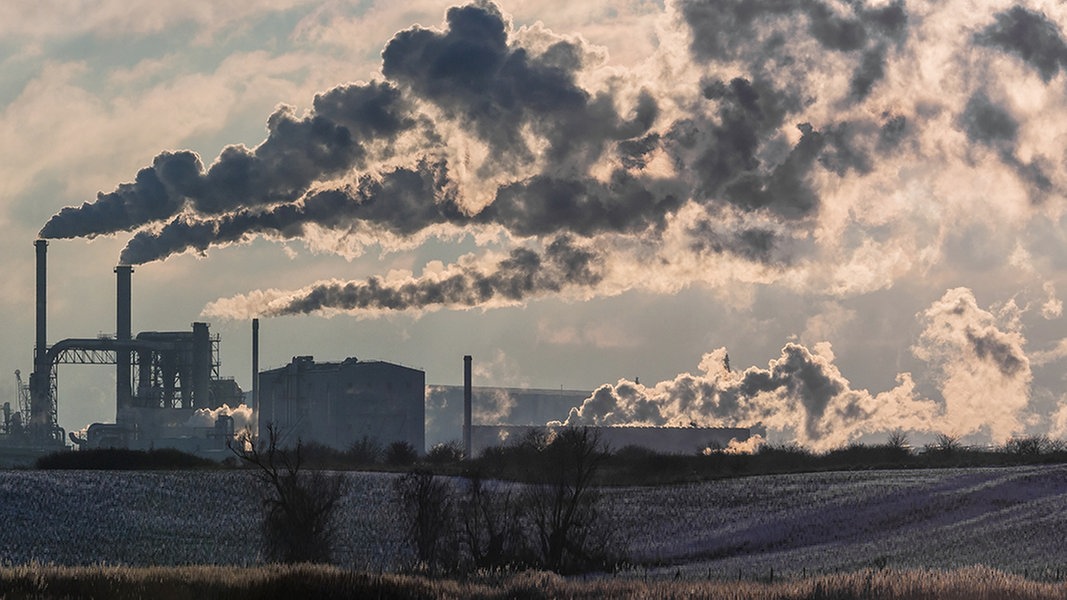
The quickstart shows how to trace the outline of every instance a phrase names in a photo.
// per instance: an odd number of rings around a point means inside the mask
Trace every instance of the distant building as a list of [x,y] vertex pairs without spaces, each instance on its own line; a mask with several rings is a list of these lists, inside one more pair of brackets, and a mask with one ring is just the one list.
[[[581,406],[582,402],[591,395],[590,391],[576,390],[474,386],[472,390],[473,422],[478,425],[508,424],[513,425],[542,425],[551,421],[565,421],[571,408]],[[427,389],[427,441],[430,447],[440,442],[459,441],[462,437],[462,427],[463,385],[430,385]]]
[[[718,449],[728,447],[731,441],[746,442],[753,433],[750,428],[670,427],[622,426],[604,426],[594,428],[599,432],[600,440],[609,450],[616,451],[628,446],[643,448],[664,454],[692,455],[697,454],[708,448]],[[474,425],[472,429],[472,455],[479,456],[486,448],[511,444],[522,440],[532,433],[546,430],[546,426],[482,425]]]
[[309,356],[300,356],[284,367],[260,372],[258,420],[260,434],[272,423],[286,443],[315,442],[343,450],[365,436],[376,440],[384,446],[396,441],[408,442],[420,453],[424,451],[425,435],[425,372],[381,361],[361,361],[350,357],[341,362],[317,363]]

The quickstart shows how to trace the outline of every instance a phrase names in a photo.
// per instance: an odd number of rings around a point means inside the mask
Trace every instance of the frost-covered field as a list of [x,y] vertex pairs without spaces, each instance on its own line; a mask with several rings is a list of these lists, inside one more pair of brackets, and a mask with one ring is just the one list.
[[[633,560],[664,565],[671,574],[679,571],[693,577],[775,574],[853,570],[871,566],[947,568],[980,563],[1033,576],[1067,572],[1067,466],[1017,468],[835,473],[756,477],[692,485],[649,488],[613,488],[605,490],[605,509],[612,517],[619,539],[627,541]],[[0,471],[0,562],[20,564],[33,560],[63,564],[116,563],[140,565],[201,563],[250,564],[259,562],[256,502],[249,490],[249,474],[229,471],[167,473]],[[353,473],[345,505],[340,563],[374,571],[395,569],[403,554],[399,527],[391,505],[391,474]]]
[[872,566],[944,568],[980,564],[1039,577],[1067,577],[1067,466],[1006,468],[806,474],[759,477],[669,488],[620,490],[611,494],[613,512],[637,560],[683,564],[682,572],[691,576],[753,574],[849,571]]
[[[31,561],[72,565],[98,563],[140,565],[165,565],[203,563],[243,565],[261,563],[257,505],[249,473],[233,471],[199,472],[0,471],[0,563],[19,564]],[[352,484],[342,510],[344,516],[338,558],[343,564],[378,570],[392,568],[401,550],[398,529],[389,503],[392,475],[358,472],[349,476]]]

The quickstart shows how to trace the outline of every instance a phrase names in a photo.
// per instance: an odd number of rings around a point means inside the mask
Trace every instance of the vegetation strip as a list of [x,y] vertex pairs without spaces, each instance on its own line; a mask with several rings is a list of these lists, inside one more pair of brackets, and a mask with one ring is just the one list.
[[355,597],[473,599],[534,598],[728,598],[740,600],[777,600],[878,598],[888,600],[926,598],[983,600],[1004,598],[1037,599],[1067,598],[1067,589],[1061,584],[1040,583],[984,567],[971,567],[949,571],[921,571],[872,570],[772,583],[725,581],[651,581],[627,577],[583,579],[568,579],[541,570],[502,575],[485,575],[464,581],[395,574],[373,574],[320,565],[274,565],[254,567],[193,566],[167,567],[81,566],[77,567],[30,565],[0,568],[1,598],[211,598],[350,598]]

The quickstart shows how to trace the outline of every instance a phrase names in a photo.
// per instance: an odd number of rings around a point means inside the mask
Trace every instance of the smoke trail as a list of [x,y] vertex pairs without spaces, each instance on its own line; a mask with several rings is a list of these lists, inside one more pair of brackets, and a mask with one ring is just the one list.
[[266,234],[273,237],[287,239],[305,237],[307,225],[316,225],[332,229],[339,229],[360,222],[377,224],[388,230],[407,235],[435,223],[470,221],[455,201],[454,192],[447,187],[447,170],[443,163],[432,164],[423,162],[413,168],[399,167],[378,177],[363,175],[357,182],[343,190],[320,191],[307,195],[299,201],[260,209],[243,209],[212,219],[181,215],[157,230],[141,230],[128,242],[121,255],[123,264],[140,264],[156,260],[191,249],[203,252],[214,246],[242,241],[256,234]]
[[478,306],[512,304],[536,296],[596,285],[603,277],[603,258],[592,248],[579,245],[568,236],[555,238],[541,253],[528,248],[513,249],[507,257],[491,264],[460,264],[439,273],[425,274],[421,277],[395,282],[372,277],[364,281],[323,283],[295,293],[255,294],[219,300],[205,307],[204,314],[227,318],[245,318],[251,315],[275,316],[337,310],[369,312],[398,311],[439,307],[466,308]]
[[445,163],[423,161],[413,168],[398,167],[379,176],[363,175],[353,184],[341,189],[316,191],[295,202],[264,209],[245,209],[211,219],[181,215],[157,230],[141,230],[129,241],[121,256],[124,264],[143,264],[191,249],[202,252],[214,246],[243,241],[256,234],[285,239],[305,237],[308,224],[338,231],[364,224],[402,236],[410,236],[435,225],[499,225],[517,236],[550,235],[566,230],[586,237],[605,232],[632,232],[663,228],[666,215],[680,204],[678,196],[655,197],[640,179],[618,171],[609,182],[538,177],[500,187],[492,204],[476,215],[468,215],[459,203]]
[[[299,119],[287,108],[270,117],[268,139],[254,150],[228,147],[206,173],[193,153],[161,154],[137,179],[87,205],[62,210],[41,231],[47,237],[98,235],[169,221],[137,232],[122,254],[122,261],[133,264],[163,259],[174,253],[239,242],[258,234],[283,239],[303,236],[308,224],[343,231],[359,222],[406,236],[440,223],[497,225],[519,236],[551,236],[565,231],[588,237],[606,232],[631,234],[662,229],[665,219],[689,200],[708,206],[710,220],[723,210],[771,211],[785,220],[805,219],[817,210],[819,202],[807,179],[818,161],[829,164],[854,154],[848,135],[823,135],[805,123],[795,148],[778,162],[768,162],[759,147],[804,105],[800,90],[783,89],[765,78],[705,81],[697,109],[658,132],[649,132],[661,114],[657,101],[646,89],[635,93],[632,118],[620,117],[616,92],[589,92],[575,82],[585,66],[585,49],[577,42],[559,37],[543,41],[546,47],[535,52],[511,37],[510,25],[495,5],[479,3],[448,10],[443,32],[415,27],[396,34],[383,51],[383,73],[390,81],[338,87],[316,97],[313,111]],[[479,168],[479,174],[512,172],[522,163],[521,176],[502,179],[487,204],[474,210],[462,196],[446,143],[436,131],[454,121],[487,145],[489,157]],[[380,160],[389,142],[418,125],[425,128],[418,164],[365,172],[346,185],[312,190],[315,184]],[[665,178],[647,169],[656,156],[666,156],[677,173]],[[768,239],[753,239],[756,249],[738,248],[745,256],[759,256]],[[604,161],[611,165],[608,177],[589,175],[590,168]],[[433,106],[434,114],[420,113],[416,106]],[[731,251],[744,236],[719,249]]]
[[409,116],[410,109],[397,88],[387,83],[342,85],[316,97],[313,112],[298,118],[291,107],[281,106],[268,120],[268,137],[253,150],[240,146],[228,146],[206,172],[198,156],[189,151],[160,153],[150,166],[139,171],[134,182],[122,184],[114,192],[98,194],[96,202],[63,209],[49,220],[39,234],[45,238],[64,238],[101,235],[130,230],[174,216],[187,207],[204,214],[220,214],[242,207],[263,206],[292,201],[303,195],[314,182],[361,165],[368,154],[366,142],[387,142],[416,124]]
[[[349,240],[376,239],[384,246],[460,229],[497,232],[517,246],[569,235],[587,246],[612,248],[600,257],[605,269],[650,258],[690,263],[674,290],[729,262],[744,282],[771,271],[797,289],[842,295],[888,287],[897,279],[954,259],[958,227],[941,219],[1009,220],[1020,245],[1032,243],[1021,229],[1055,222],[1057,206],[1044,200],[1063,194],[1067,177],[1060,160],[1042,152],[1057,137],[1058,79],[1067,62],[1067,45],[1057,18],[1019,5],[996,13],[937,3],[795,0],[686,0],[665,5],[654,55],[628,66],[613,65],[581,38],[557,34],[540,25],[515,28],[497,4],[481,1],[448,9],[440,28],[411,27],[396,33],[383,47],[380,82],[341,85],[318,95],[304,116],[284,107],[269,118],[267,139],[253,150],[230,146],[207,168],[192,152],[164,152],[128,182],[80,207],[64,208],[46,224],[41,236],[64,237],[134,231],[121,260],[136,264],[260,237],[314,241],[321,230]],[[378,279],[321,287],[308,305],[418,311],[422,306],[468,306],[479,299],[478,284],[494,290],[487,302],[509,298],[493,280],[497,267],[453,265],[448,272],[457,278],[442,289],[435,274],[400,290]],[[649,279],[637,277],[627,283],[594,277],[567,286],[636,286]],[[252,292],[256,304],[301,296],[295,292]],[[1019,209],[1012,204],[1018,194],[1041,206]],[[548,284],[526,296],[552,292]]]

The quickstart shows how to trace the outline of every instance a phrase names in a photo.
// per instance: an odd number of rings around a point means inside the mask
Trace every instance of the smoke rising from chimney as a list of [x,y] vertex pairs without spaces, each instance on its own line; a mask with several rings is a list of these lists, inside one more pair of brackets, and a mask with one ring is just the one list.
[[[839,447],[867,434],[899,430],[957,435],[983,434],[998,444],[1025,432],[1027,422],[1035,418],[1029,411],[1031,372],[1013,305],[1005,306],[1006,316],[999,317],[979,307],[971,289],[953,288],[918,316],[924,328],[912,352],[932,367],[941,399],[921,398],[910,373],[899,373],[896,388],[876,394],[853,387],[834,364],[835,356],[828,342],[810,348],[791,342],[765,368],[751,367],[743,371],[730,371],[725,347],[703,355],[697,374],[686,373],[651,386],[627,380],[601,386],[579,406],[572,408],[563,425],[617,425],[733,427],[761,424],[773,430],[790,432],[796,440],[819,451]],[[1046,425],[1054,435],[1067,427],[1067,403],[1062,403],[1060,410]]]
[[[316,96],[312,109],[302,116],[284,105],[268,118],[268,139],[253,149],[230,145],[207,169],[192,152],[163,152],[131,182],[80,207],[64,208],[42,228],[42,237],[90,236],[136,231],[121,255],[123,264],[141,264],[191,250],[199,252],[261,236],[276,239],[308,238],[310,227],[342,232],[367,229],[402,237],[418,234],[439,225],[495,227],[516,238],[578,236],[598,245],[607,236],[634,236],[654,246],[680,208],[690,203],[702,207],[704,218],[687,230],[694,250],[703,253],[729,253],[756,262],[781,260],[780,228],[808,230],[821,202],[807,179],[822,159],[842,173],[842,157],[857,157],[856,134],[829,129],[826,136],[807,123],[799,125],[800,138],[777,157],[760,152],[761,141],[774,138],[803,104],[800,93],[762,77],[702,80],[699,100],[687,113],[665,116],[658,98],[640,83],[589,89],[578,82],[595,66],[584,42],[542,30],[518,36],[497,5],[482,2],[449,9],[442,31],[417,27],[397,33],[383,50],[383,81],[339,86]],[[595,289],[600,277],[568,278],[564,287],[547,275],[521,293],[507,290],[510,273],[457,269],[461,271],[444,292],[426,282],[391,293],[374,280],[318,287],[283,311],[378,308],[417,310],[429,305],[472,306],[501,297],[516,299],[577,284]],[[712,223],[743,219],[746,213],[779,223],[735,234],[720,232]],[[485,157],[471,164],[470,148],[481,145]],[[414,163],[403,164],[402,154],[413,157]]]
[[562,236],[553,240],[542,251],[526,248],[517,248],[498,261],[485,264],[461,264],[442,271],[399,281],[388,281],[375,277],[359,282],[324,282],[293,293],[266,293],[219,300],[205,307],[205,314],[226,318],[246,318],[254,315],[277,316],[328,310],[379,312],[434,308],[469,308],[478,306],[515,304],[527,299],[572,288],[594,285],[601,279],[603,258],[593,248],[578,244],[570,237]]
[[813,350],[790,342],[766,368],[751,367],[743,371],[728,371],[723,367],[727,349],[721,348],[704,355],[697,374],[684,373],[671,380],[649,386],[626,380],[601,386],[580,406],[572,408],[563,425],[623,425],[733,427],[761,424],[771,429],[791,432],[799,442],[819,450],[840,446],[864,434],[898,429],[929,431],[934,427],[938,409],[934,402],[917,397],[910,374],[900,374],[897,388],[877,394],[854,389],[833,363],[834,356],[829,344],[819,344]]
[[246,207],[266,207],[299,199],[318,181],[363,165],[368,152],[365,142],[386,143],[414,125],[400,91],[387,83],[342,85],[316,97],[313,111],[299,118],[291,107],[282,106],[268,118],[268,138],[254,149],[238,146],[227,146],[206,171],[198,155],[188,151],[164,152],[154,158],[152,165],[139,171],[134,182],[121,184],[114,192],[98,194],[95,202],[63,209],[46,223],[39,234],[45,238],[90,237],[130,230],[171,218],[185,210],[208,215],[223,214]]

